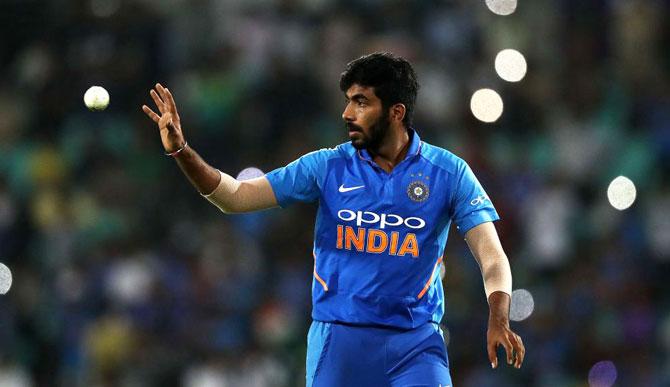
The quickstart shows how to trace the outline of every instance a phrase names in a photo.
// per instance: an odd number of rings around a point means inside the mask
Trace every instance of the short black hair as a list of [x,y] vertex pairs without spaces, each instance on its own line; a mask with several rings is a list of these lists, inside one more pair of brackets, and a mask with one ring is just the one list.
[[403,122],[408,129],[413,123],[413,113],[419,86],[416,75],[410,63],[405,59],[386,52],[378,52],[363,56],[347,64],[345,71],[341,74],[340,83],[340,88],[344,93],[354,84],[373,88],[376,96],[380,99],[385,110],[397,103],[405,104],[406,110]]

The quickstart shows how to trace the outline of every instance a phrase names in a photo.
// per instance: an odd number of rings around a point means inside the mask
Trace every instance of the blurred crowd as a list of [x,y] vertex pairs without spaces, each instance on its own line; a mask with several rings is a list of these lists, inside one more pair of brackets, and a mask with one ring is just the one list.
[[[527,352],[524,368],[490,370],[485,348],[488,311],[479,269],[462,239],[452,230],[445,256],[446,331],[452,376],[455,386],[587,386],[590,368],[602,359],[614,362],[619,386],[670,386],[670,49],[669,3],[661,0],[521,0],[514,15],[496,16],[479,0],[2,0],[0,6],[0,261],[12,269],[14,284],[8,294],[0,297],[0,386],[302,386],[307,328],[309,324],[314,204],[243,215],[225,215],[201,198],[163,151],[156,126],[139,110],[155,81],[168,86],[175,96],[188,142],[212,165],[234,176],[251,165],[267,172],[315,149],[333,146],[348,139],[340,115],[345,102],[337,84],[346,62],[373,51],[391,51],[413,62],[421,83],[414,126],[424,140],[450,150],[470,163],[503,218],[496,225],[514,273],[514,287],[528,290],[535,299],[533,315],[511,326],[523,337]],[[501,119],[493,124],[480,123],[470,113],[470,95],[481,86],[497,89],[506,104]],[[528,74],[520,83],[499,80],[492,65],[497,51],[516,48],[528,59]],[[628,176],[637,186],[637,201],[626,211],[617,211],[607,202],[606,187],[618,174]],[[103,112],[88,112],[81,98],[90,85],[104,86],[111,94],[111,105]]]

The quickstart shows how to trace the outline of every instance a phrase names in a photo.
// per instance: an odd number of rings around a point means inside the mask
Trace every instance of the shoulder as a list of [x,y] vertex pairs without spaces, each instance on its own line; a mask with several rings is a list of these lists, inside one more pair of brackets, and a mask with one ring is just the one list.
[[451,174],[457,175],[461,173],[464,169],[468,167],[466,161],[449,151],[443,148],[424,142],[421,143],[421,157],[428,162],[437,167]]
[[322,148],[305,154],[305,156],[310,155],[317,157],[326,158],[349,157],[355,154],[355,148],[349,143],[343,143],[334,147],[328,148]]
[[324,148],[312,151],[303,155],[300,159],[301,162],[309,166],[322,166],[332,160],[350,157],[354,153],[347,149],[346,144],[341,144],[332,148]]
[[323,148],[306,154],[304,157],[309,157],[317,159],[320,161],[329,161],[335,159],[343,159],[355,157],[356,153],[356,149],[349,143],[343,143],[331,148]]
[[339,157],[344,158],[352,158],[356,156],[357,151],[350,142],[346,142],[340,144],[333,148],[332,149],[337,153]]

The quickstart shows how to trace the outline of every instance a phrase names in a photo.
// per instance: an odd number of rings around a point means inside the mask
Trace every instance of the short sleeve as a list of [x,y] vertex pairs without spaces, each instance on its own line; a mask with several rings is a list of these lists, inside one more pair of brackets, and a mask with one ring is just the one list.
[[266,174],[266,176],[274,192],[278,204],[283,207],[295,202],[315,202],[320,196],[320,183],[325,175],[328,157],[326,149],[309,153],[290,163],[284,167],[278,168]]
[[453,221],[456,223],[458,232],[463,235],[472,228],[478,225],[486,222],[500,220],[499,216],[487,194],[469,166],[463,161],[458,169],[458,173],[455,180],[454,195],[451,212]]

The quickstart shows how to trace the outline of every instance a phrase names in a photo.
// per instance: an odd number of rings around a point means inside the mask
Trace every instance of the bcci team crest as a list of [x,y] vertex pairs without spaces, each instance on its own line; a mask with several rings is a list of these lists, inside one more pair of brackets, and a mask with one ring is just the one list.
[[417,180],[410,183],[407,189],[407,194],[410,199],[416,202],[422,202],[426,200],[429,196],[429,189],[427,185],[421,181]]

